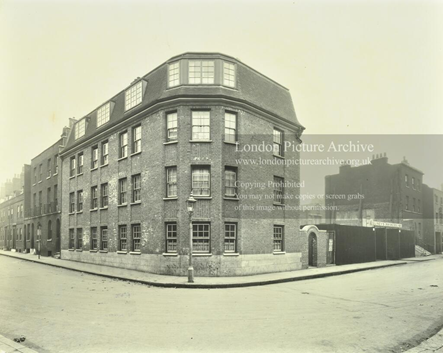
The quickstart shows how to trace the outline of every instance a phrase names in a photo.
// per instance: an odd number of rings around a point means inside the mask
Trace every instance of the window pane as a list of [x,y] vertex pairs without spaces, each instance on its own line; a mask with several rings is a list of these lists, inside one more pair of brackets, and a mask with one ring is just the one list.
[[210,111],[192,111],[192,140],[210,140]]
[[225,62],[223,64],[223,84],[230,87],[235,87],[235,68],[234,64],[233,64]]
[[142,81],[140,81],[140,82],[134,85],[127,90],[126,89],[125,96],[125,110],[128,110],[141,103],[142,99]]
[[172,141],[177,140],[177,113],[172,113],[167,115],[167,139],[168,141]]
[[169,87],[171,87],[175,86],[179,84],[179,62],[175,62],[177,63],[170,64],[169,67]]
[[194,195],[199,196],[210,196],[210,172],[208,168],[194,168],[192,171],[192,190]]
[[110,117],[110,103],[107,103],[97,110],[97,127],[99,127],[109,121]]

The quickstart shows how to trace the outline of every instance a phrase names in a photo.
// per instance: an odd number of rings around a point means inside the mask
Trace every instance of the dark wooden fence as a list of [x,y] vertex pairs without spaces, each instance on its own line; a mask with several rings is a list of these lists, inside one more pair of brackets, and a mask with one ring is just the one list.
[[316,226],[321,230],[335,231],[335,264],[340,265],[346,264],[370,262],[378,260],[397,260],[402,258],[415,257],[415,249],[414,234],[412,231],[384,228],[377,228],[354,226],[331,224],[321,224]]

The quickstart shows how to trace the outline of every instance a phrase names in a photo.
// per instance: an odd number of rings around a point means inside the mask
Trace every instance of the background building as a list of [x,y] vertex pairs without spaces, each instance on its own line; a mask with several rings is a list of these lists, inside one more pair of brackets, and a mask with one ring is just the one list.
[[443,188],[440,190],[428,186],[424,183],[423,188],[423,211],[424,237],[421,245],[427,250],[433,254],[442,252],[443,219]]
[[61,211],[59,202],[61,194],[60,186],[61,184],[61,173],[59,173],[59,151],[64,145],[70,129],[64,128],[61,138],[51,146],[32,159],[30,168],[31,176],[31,185],[29,197],[29,208],[27,208],[25,224],[26,224],[26,251],[35,250],[44,256],[51,256],[60,252],[60,234],[61,222],[60,215]]
[[5,183],[2,189],[3,194],[0,203],[0,247],[6,250],[10,250],[22,252],[26,250],[25,237],[26,230],[24,225],[25,211],[28,206],[30,189],[30,166],[25,164],[20,175],[15,175],[13,179]]
[[[303,129],[297,120],[290,95],[287,89],[232,57],[213,53],[187,53],[172,58],[146,75],[133,81],[131,85],[78,121],[70,133],[66,147],[62,153],[62,258],[164,274],[185,275],[188,265],[189,243],[189,215],[186,208],[186,201],[192,192],[197,201],[193,217],[192,235],[194,266],[197,275],[214,276],[237,275],[298,269],[307,266],[306,250],[308,241],[299,236],[299,221],[295,209],[299,199],[284,197],[299,192],[297,188],[285,187],[286,183],[299,183],[299,166],[284,164],[285,159],[299,159],[298,151],[284,151],[284,141],[298,142]],[[239,163],[239,159],[252,160],[266,159],[268,164],[255,166]],[[271,150],[253,153],[246,146],[270,145]],[[253,189],[242,188],[241,182],[257,183]]]
[[371,164],[355,167],[344,165],[340,167],[339,174],[325,176],[326,207],[334,206],[332,210],[326,210],[326,222],[347,225],[359,225],[372,227],[376,225],[389,226],[407,229],[414,231],[417,243],[421,242],[423,238],[422,172],[411,166],[405,159],[400,163],[392,165],[388,163],[388,159],[385,154],[373,157]]

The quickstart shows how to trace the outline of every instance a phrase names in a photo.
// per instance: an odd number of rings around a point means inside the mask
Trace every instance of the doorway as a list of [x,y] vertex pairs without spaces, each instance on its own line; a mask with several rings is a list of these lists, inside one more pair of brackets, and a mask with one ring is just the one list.
[[308,265],[312,267],[317,267],[317,238],[316,233],[312,232],[309,234],[308,241],[308,247],[309,245],[308,254]]

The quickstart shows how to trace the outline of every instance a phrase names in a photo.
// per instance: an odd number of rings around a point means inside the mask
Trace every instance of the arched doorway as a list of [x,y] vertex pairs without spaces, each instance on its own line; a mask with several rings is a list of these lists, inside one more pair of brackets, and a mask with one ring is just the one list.
[[308,241],[308,247],[309,245],[308,254],[308,265],[313,267],[317,267],[317,238],[316,233],[312,232],[309,234]]

